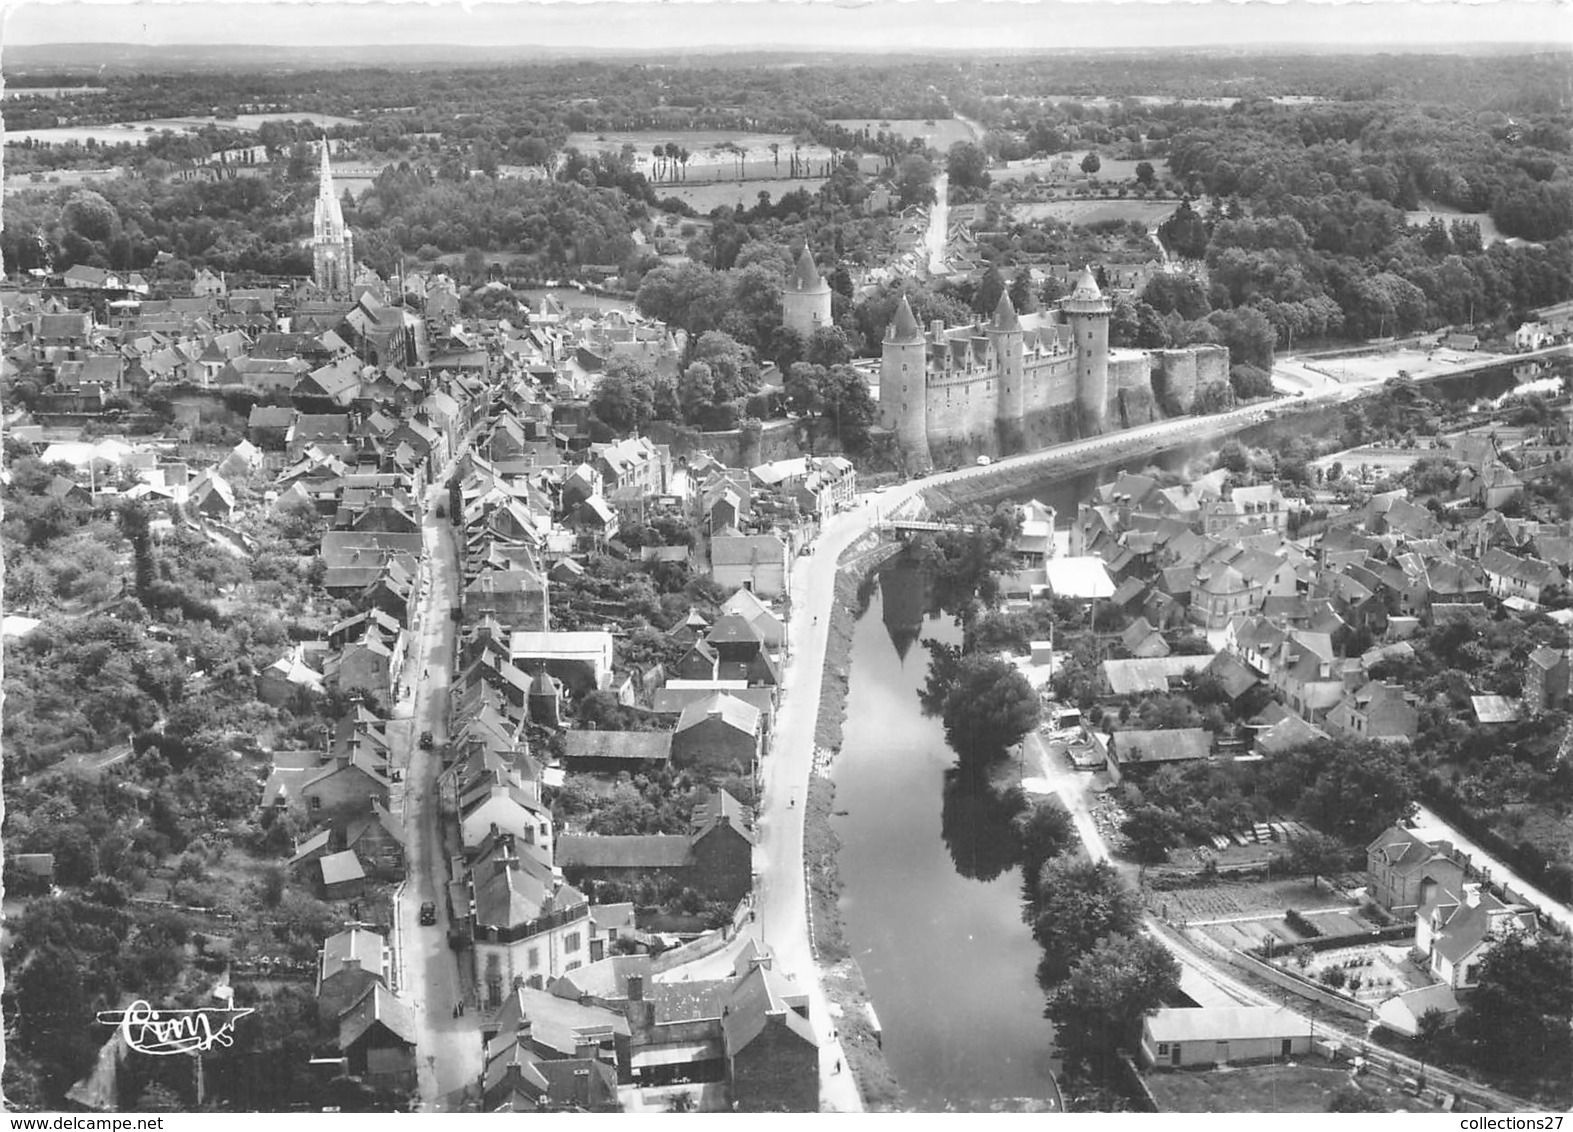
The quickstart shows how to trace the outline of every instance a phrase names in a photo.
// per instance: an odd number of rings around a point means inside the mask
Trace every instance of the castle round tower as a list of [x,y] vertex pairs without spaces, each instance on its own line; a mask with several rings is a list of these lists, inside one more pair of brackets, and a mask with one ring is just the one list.
[[1003,292],[987,330],[994,354],[994,365],[999,385],[997,420],[999,440],[1002,453],[1022,451],[1025,446],[1024,424],[1025,403],[1024,336],[1018,315],[1007,291]]
[[782,322],[785,327],[795,330],[806,342],[816,330],[832,325],[831,304],[831,289],[827,281],[820,275],[809,247],[805,245],[794,270],[783,289],[782,302]]
[[880,395],[881,414],[884,424],[895,432],[900,449],[909,467],[927,469],[932,465],[927,429],[927,395],[926,342],[906,298],[903,294],[882,344]]
[[1061,308],[1072,328],[1077,359],[1076,366],[1077,397],[1084,434],[1101,433],[1107,425],[1108,377],[1108,333],[1112,306],[1101,292],[1089,267],[1085,267],[1071,295],[1061,301]]

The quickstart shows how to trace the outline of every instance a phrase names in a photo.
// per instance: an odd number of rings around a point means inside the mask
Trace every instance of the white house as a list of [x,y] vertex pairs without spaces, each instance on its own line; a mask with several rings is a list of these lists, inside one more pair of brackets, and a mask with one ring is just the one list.
[[1480,964],[1495,945],[1508,935],[1522,932],[1532,934],[1537,930],[1536,913],[1525,906],[1505,904],[1477,883],[1463,883],[1459,895],[1439,886],[1416,914],[1416,950],[1427,956],[1430,973],[1443,984],[1454,989],[1466,989],[1477,985]]
[[1406,1037],[1414,1037],[1418,1034],[1420,1020],[1429,1012],[1434,1010],[1449,1016],[1457,1013],[1460,1007],[1453,989],[1445,984],[1436,984],[1389,997],[1376,1006],[1375,1017],[1379,1024]]
[[1161,1009],[1147,1016],[1143,1023],[1142,1056],[1148,1065],[1165,1068],[1221,1065],[1304,1056],[1312,1050],[1312,1032],[1306,1020],[1281,1007],[1238,1007],[1230,1008],[1183,1008]]

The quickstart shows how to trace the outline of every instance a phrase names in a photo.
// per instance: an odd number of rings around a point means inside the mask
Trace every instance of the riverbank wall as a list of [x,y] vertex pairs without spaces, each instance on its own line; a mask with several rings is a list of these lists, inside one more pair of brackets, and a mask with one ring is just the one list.
[[835,809],[835,786],[829,775],[830,764],[839,752],[845,716],[853,635],[862,604],[860,592],[873,570],[900,550],[899,544],[882,541],[873,531],[850,546],[841,556],[829,625],[821,695],[815,735],[816,750],[806,803],[804,856],[810,914],[811,942],[828,997],[837,1016],[829,1023],[836,1028],[867,1111],[891,1111],[903,1108],[903,1095],[886,1060],[867,1008],[870,998],[862,972],[846,944],[840,907],[841,881],[838,864],[839,841],[830,825]]

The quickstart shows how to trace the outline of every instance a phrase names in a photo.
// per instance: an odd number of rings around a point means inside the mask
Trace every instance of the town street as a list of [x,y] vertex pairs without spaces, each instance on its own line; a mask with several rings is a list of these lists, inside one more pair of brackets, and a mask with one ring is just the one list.
[[1447,840],[1470,857],[1475,867],[1488,875],[1492,881],[1509,889],[1520,900],[1533,906],[1543,917],[1555,921],[1565,931],[1573,931],[1573,911],[1526,881],[1499,860],[1473,842],[1445,820],[1423,805],[1418,805],[1413,820],[1413,833],[1427,841]]
[[939,171],[933,182],[935,201],[931,207],[925,245],[928,251],[927,267],[931,275],[943,274],[948,235],[949,212],[948,205],[948,174]]
[[[396,948],[401,990],[416,1020],[420,1103],[422,1111],[453,1111],[465,1086],[475,1080],[480,1068],[479,1014],[475,1011],[457,1019],[451,1015],[462,988],[455,953],[447,944],[446,867],[441,837],[437,782],[441,766],[436,750],[422,750],[418,741],[422,731],[432,731],[435,749],[447,740],[448,697],[456,626],[448,612],[458,597],[459,587],[450,520],[438,516],[436,504],[448,497],[440,479],[428,489],[422,520],[427,585],[419,605],[417,639],[410,656],[406,681],[414,686],[413,713],[403,740],[410,754],[405,779],[406,881],[396,902]],[[418,909],[428,900],[438,907],[437,924],[420,926]]]

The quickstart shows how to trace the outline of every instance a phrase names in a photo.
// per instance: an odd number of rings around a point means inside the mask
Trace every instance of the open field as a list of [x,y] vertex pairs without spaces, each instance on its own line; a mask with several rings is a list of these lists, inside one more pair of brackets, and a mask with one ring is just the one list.
[[1167,904],[1169,908],[1168,918],[1175,921],[1213,920],[1260,914],[1280,914],[1286,909],[1330,908],[1346,902],[1324,885],[1314,887],[1303,878],[1280,880],[1228,881],[1152,893],[1152,898]]
[[[1187,1113],[1252,1113],[1256,1112],[1325,1113],[1330,1099],[1350,1082],[1347,1070],[1320,1061],[1300,1064],[1268,1064],[1230,1067],[1206,1071],[1150,1072],[1144,1078],[1163,1112]],[[1379,1089],[1364,1089],[1367,1094],[1387,1101],[1387,1096]],[[1396,1102],[1387,1111],[1403,1111]]]
[[760,192],[768,192],[773,202],[790,192],[805,189],[812,195],[817,193],[824,183],[824,179],[774,179],[738,181],[734,179],[711,181],[699,181],[691,175],[689,182],[678,184],[657,184],[652,187],[658,199],[673,197],[683,200],[701,214],[705,214],[722,205],[752,208],[757,205]]
[[59,127],[22,131],[6,137],[7,144],[30,138],[37,144],[65,145],[74,143],[84,145],[90,140],[106,145],[125,144],[142,145],[148,136],[166,130],[177,133],[192,133],[205,126],[215,125],[228,129],[254,131],[265,121],[308,121],[320,127],[357,124],[355,119],[318,114],[295,113],[252,114],[221,120],[214,117],[184,117],[146,120],[100,126]]
[[1488,213],[1468,213],[1434,202],[1423,202],[1423,208],[1406,212],[1406,219],[1409,225],[1423,226],[1435,217],[1450,225],[1454,220],[1470,220],[1478,224],[1483,242],[1488,245],[1505,239]]
[[1463,351],[1440,348],[1430,350],[1408,348],[1373,354],[1311,360],[1302,364],[1343,384],[1380,383],[1399,376],[1401,371],[1415,379],[1444,376],[1460,367],[1495,360],[1512,362],[1511,356],[1494,355],[1483,351]]
[[[719,175],[735,179],[740,170],[736,148],[743,151],[741,171],[743,176],[767,177],[789,169],[791,153],[816,166],[829,161],[831,152],[825,147],[813,144],[795,145],[792,136],[783,134],[742,133],[733,131],[652,131],[597,132],[569,134],[566,145],[585,153],[598,152],[619,153],[625,144],[634,146],[634,168],[649,175],[654,167],[653,148],[657,145],[674,144],[689,151],[690,159],[686,167],[687,181],[713,180]],[[665,185],[654,185],[658,195],[667,195]],[[771,144],[779,146],[779,154],[771,153]]]
[[0,97],[7,100],[56,98],[73,97],[107,93],[107,87],[81,86],[79,87],[8,87]]
[[[1080,170],[1080,163],[1089,151],[1080,150],[1049,158],[1027,159],[1009,162],[1002,167],[990,168],[990,175],[995,182],[1002,182],[1020,180],[1035,172],[1040,178],[1050,178],[1054,167],[1062,161],[1069,161],[1070,177],[1078,179],[1087,176]],[[1101,166],[1095,176],[1102,182],[1113,183],[1135,180],[1137,160],[1115,159],[1100,153]],[[1156,175],[1162,175],[1164,164],[1161,159],[1153,162]]]
[[1148,227],[1160,223],[1177,209],[1178,201],[1144,201],[1129,199],[1078,199],[1027,204],[1014,206],[1012,212],[1016,219],[1024,222],[1045,219],[1051,219],[1075,225],[1085,225],[1110,220],[1137,221]]
[[956,142],[976,140],[973,130],[965,123],[955,119],[920,120],[916,119],[829,119],[830,124],[841,126],[851,131],[867,130],[872,137],[883,131],[906,139],[921,138],[927,146],[943,154]]

